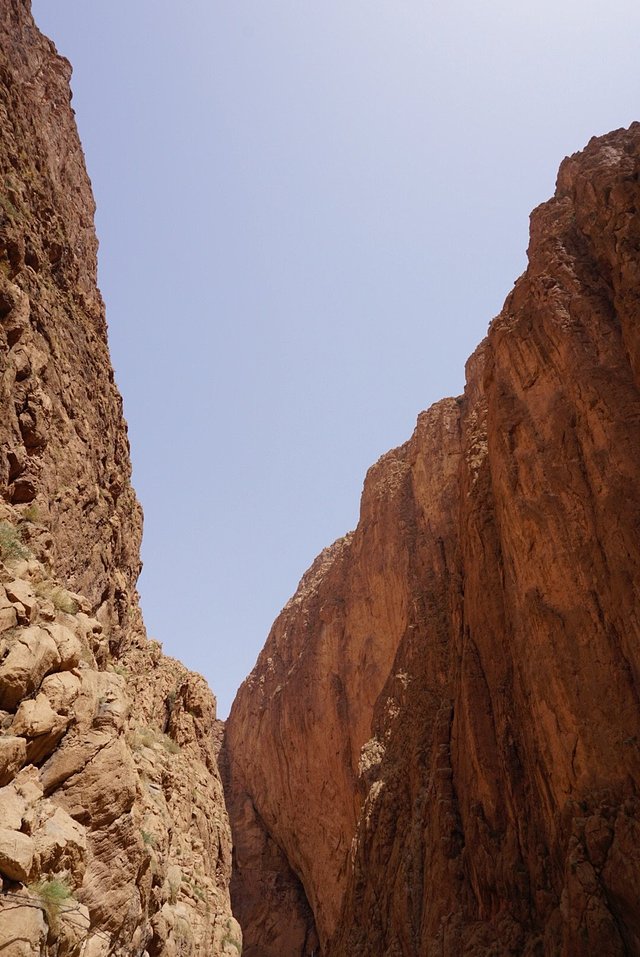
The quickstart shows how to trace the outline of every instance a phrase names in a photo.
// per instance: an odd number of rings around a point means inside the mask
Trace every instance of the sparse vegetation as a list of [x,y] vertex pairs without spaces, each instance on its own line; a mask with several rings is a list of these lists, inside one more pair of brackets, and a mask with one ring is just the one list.
[[170,737],[157,729],[150,727],[140,726],[133,731],[128,739],[132,750],[138,751],[144,748],[153,748],[157,745],[161,746],[168,752],[172,754],[176,754],[180,753],[180,746]]
[[32,503],[23,510],[22,515],[23,520],[32,523],[36,523],[40,522],[41,518],[39,508],[35,503]]
[[0,207],[1,205],[13,221],[23,222],[24,218],[18,209],[8,196],[0,193]]
[[174,937],[177,943],[189,945],[193,940],[193,934],[188,921],[181,915],[177,917],[174,925],[173,932]]
[[189,880],[188,878],[183,877],[183,884],[190,888],[194,895],[198,900],[202,902],[206,902],[207,898],[206,893],[203,888]]
[[236,949],[240,955],[242,949],[240,944],[233,933],[232,928],[231,922],[227,920],[227,932],[222,940],[222,944],[223,948],[229,945]]
[[56,609],[64,613],[72,615],[77,613],[79,609],[76,601],[65,589],[60,586],[50,582],[40,582],[35,587],[36,594],[43,598],[50,600]]
[[81,644],[81,649],[80,656],[81,660],[92,667],[96,667],[96,662],[93,653],[86,643],[83,641]]
[[172,754],[176,754],[180,753],[180,746],[171,738],[165,734],[160,734],[160,742],[166,751]]
[[64,903],[72,898],[72,890],[66,881],[56,878],[40,881],[34,884],[29,885],[29,890],[39,898],[43,908],[46,913],[50,925],[54,930],[57,925],[59,916]]
[[5,520],[0,521],[0,559],[5,562],[18,561],[27,558],[29,553],[21,541],[19,530],[14,526]]
[[76,614],[78,610],[78,604],[63,588],[55,588],[52,592],[51,599],[55,607],[59,610],[68,614]]
[[143,841],[144,845],[150,847],[155,848],[156,844],[156,839],[154,835],[141,828],[141,834]]
[[153,748],[156,742],[156,734],[151,728],[143,727],[138,727],[131,733],[129,742],[132,750],[139,751],[145,748]]

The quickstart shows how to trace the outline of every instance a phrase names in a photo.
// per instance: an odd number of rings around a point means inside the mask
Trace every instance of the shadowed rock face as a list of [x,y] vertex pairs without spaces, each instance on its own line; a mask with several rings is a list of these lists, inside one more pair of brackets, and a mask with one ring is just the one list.
[[215,700],[203,680],[166,656],[145,635],[136,595],[142,515],[131,486],[127,433],[108,355],[104,309],[96,284],[96,250],[92,195],[70,105],[70,66],[33,24],[28,0],[1,0],[0,5],[0,485],[0,951],[7,957],[98,957],[131,955],[201,957],[239,953],[240,937],[229,906],[230,836],[216,760],[221,729],[215,715]]
[[235,844],[233,896],[245,935],[246,957],[475,955],[619,955],[640,953],[640,672],[640,124],[591,141],[584,151],[562,162],[555,197],[532,213],[529,264],[468,366],[465,394],[422,413],[410,442],[380,459],[366,478],[358,529],[320,555],[275,624],[255,668],[238,693],[226,730],[227,793]]

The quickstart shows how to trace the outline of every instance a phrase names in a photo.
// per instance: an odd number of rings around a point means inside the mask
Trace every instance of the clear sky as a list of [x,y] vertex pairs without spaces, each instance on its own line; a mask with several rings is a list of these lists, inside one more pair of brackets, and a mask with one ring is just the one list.
[[441,397],[462,391],[464,364],[525,264],[529,211],[552,194],[558,163],[591,137],[640,119],[640,4],[635,0],[489,0],[272,0],[32,0],[36,21],[74,65],[73,100],[98,206],[101,288],[106,301],[113,361],[129,424],[136,489],[146,515],[140,592],[147,629],[171,653],[208,678],[225,716],[236,688],[251,668],[276,615],[319,550],[356,525],[363,475],[380,454],[409,438],[418,412]]

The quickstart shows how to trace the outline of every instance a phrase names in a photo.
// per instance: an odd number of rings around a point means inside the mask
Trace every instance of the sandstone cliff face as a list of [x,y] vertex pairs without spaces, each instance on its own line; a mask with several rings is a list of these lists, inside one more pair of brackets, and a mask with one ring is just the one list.
[[35,502],[50,528],[55,564],[74,589],[85,593],[116,637],[135,606],[135,584],[139,571],[140,511],[130,484],[129,451],[120,397],[114,384],[107,346],[104,307],[96,285],[97,244],[93,224],[94,204],[70,105],[70,66],[35,28],[25,0],[6,0],[0,11],[0,79],[2,83],[0,173],[2,188],[0,207],[0,334],[2,338],[2,404],[0,478],[6,499],[15,504]]
[[33,955],[199,955],[238,954],[241,939],[229,907],[230,838],[216,758],[222,731],[215,717],[215,700],[202,679],[167,657],[144,634],[135,586],[138,573],[141,514],[131,487],[126,427],[108,356],[104,308],[96,286],[96,248],[92,196],[69,102],[70,67],[34,27],[27,0],[7,0],[0,5],[0,388],[3,414],[0,429],[0,947],[5,957]]
[[[457,432],[457,404],[451,399],[422,415],[417,438],[383,458],[368,474],[362,501],[362,517],[357,531],[325,551],[302,580],[299,590],[278,619],[257,664],[238,696],[227,726],[227,748],[231,786],[228,793],[231,818],[243,824],[235,827],[236,912],[246,934],[246,954],[314,953],[318,944],[307,900],[321,938],[326,938],[338,918],[347,870],[348,853],[358,814],[357,777],[361,745],[369,738],[373,708],[389,674],[400,638],[410,629],[423,604],[423,547],[415,531],[424,518],[412,489],[414,469],[424,474],[438,500],[448,495],[454,459],[446,459],[427,477],[429,459]],[[276,856],[274,873],[260,865],[274,858],[273,843],[283,851],[293,875],[283,875]],[[298,921],[285,920],[277,904],[285,884],[287,909],[297,900]],[[254,938],[250,930],[256,920],[269,926],[268,939]],[[291,939],[293,950],[282,949]]]
[[226,730],[227,790],[236,854],[233,893],[250,957],[474,955],[640,955],[640,626],[638,617],[640,577],[640,124],[592,142],[560,167],[556,196],[533,213],[528,267],[468,365],[464,397],[441,402],[421,416],[411,442],[382,458],[366,477],[359,528],[320,556],[275,624],[254,670],[238,693]]

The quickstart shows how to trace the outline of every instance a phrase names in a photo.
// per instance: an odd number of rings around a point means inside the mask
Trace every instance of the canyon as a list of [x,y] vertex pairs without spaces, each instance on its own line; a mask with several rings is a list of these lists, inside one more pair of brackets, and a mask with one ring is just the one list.
[[357,527],[320,554],[277,619],[223,726],[209,687],[146,635],[136,589],[143,518],[131,484],[128,437],[108,350],[105,308],[97,287],[93,198],[70,103],[70,67],[33,23],[28,0],[5,0],[0,7],[0,444],[0,949],[5,957],[237,957],[563,957],[640,955],[640,123],[597,138],[561,164],[554,197],[532,212],[528,265],[467,365],[465,392],[422,411],[411,439],[379,460],[366,475]]

